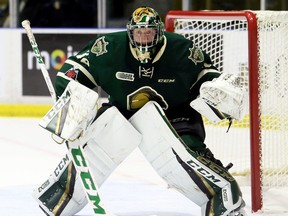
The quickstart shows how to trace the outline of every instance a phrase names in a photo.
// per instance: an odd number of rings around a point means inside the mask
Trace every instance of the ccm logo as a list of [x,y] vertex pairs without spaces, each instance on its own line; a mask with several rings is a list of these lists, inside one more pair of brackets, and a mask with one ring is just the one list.
[[173,83],[177,80],[173,79],[158,79],[158,82],[161,83]]
[[43,190],[50,184],[49,180],[46,180],[38,189],[39,194],[42,190]]

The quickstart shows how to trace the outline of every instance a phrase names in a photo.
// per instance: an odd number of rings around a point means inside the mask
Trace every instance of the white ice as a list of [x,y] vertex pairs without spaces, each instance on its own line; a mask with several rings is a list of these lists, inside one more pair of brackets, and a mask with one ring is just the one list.
[[[32,197],[32,191],[47,179],[50,174],[51,174],[66,151],[66,147],[55,143],[51,138],[49,132],[41,128],[38,124],[39,119],[21,118],[0,118],[0,146],[1,150],[0,159],[0,216],[44,216],[44,213],[39,209],[37,204]],[[117,169],[104,184],[99,190],[106,207],[112,212],[120,216],[200,216],[200,208],[172,188],[168,188],[164,181],[159,177],[145,160],[141,153],[136,149]],[[265,192],[264,197],[267,211],[264,213],[257,213],[257,215],[274,216],[288,215],[288,190],[283,190],[271,189]],[[255,214],[251,214],[250,186],[241,186],[247,206],[246,210],[249,216]],[[76,215],[86,216],[93,214],[88,205]]]

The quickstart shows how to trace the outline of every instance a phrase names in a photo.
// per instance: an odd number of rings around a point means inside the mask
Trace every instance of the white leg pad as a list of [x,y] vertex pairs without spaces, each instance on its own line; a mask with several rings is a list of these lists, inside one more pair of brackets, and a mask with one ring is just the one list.
[[[127,119],[124,118],[117,108],[112,107],[107,110],[94,122],[93,122],[89,128],[81,138],[74,140],[80,145],[84,145],[84,153],[93,177],[94,177],[99,187],[103,183],[121,162],[140,144],[142,136],[130,123]],[[33,196],[45,212],[50,215],[64,216],[73,215],[81,210],[87,203],[87,199],[83,190],[81,181],[78,175],[76,177],[73,194],[68,203],[64,203],[62,198],[67,197],[66,190],[69,191],[70,184],[66,184],[61,191],[65,191],[61,196],[62,197],[59,201],[59,191],[53,191],[53,185],[58,184],[59,178],[60,176],[68,166],[71,160],[67,155],[63,160],[65,159],[65,164],[62,160],[59,165],[62,164],[60,174],[55,175],[55,172],[39,187],[34,190]],[[56,207],[54,204],[48,204],[43,200],[43,196],[47,197],[47,193],[52,194],[49,198],[49,202],[56,203]],[[54,195],[56,199],[52,199]]]
[[142,134],[142,141],[139,147],[140,149],[152,166],[164,180],[166,180],[168,184],[172,186],[195,203],[200,206],[206,203],[208,200],[207,196],[201,191],[177,160],[175,155],[172,150],[172,147],[182,159],[184,162],[191,160],[192,156],[188,153],[183,145],[171,130],[168,125],[163,119],[164,113],[160,114],[158,112],[163,112],[160,106],[154,102],[149,102],[135,114],[129,120],[134,127]]

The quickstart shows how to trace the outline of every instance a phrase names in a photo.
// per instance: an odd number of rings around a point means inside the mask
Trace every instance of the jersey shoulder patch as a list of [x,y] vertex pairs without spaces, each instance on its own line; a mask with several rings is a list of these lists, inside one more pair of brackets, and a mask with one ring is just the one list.
[[196,66],[197,64],[198,63],[204,62],[204,55],[201,49],[197,47],[193,44],[193,46],[194,47],[190,48],[189,47],[190,55],[187,57],[195,63]]
[[99,56],[105,54],[103,53],[107,53],[107,46],[109,43],[105,41],[105,36],[101,36],[103,37],[98,38],[93,45],[91,49],[91,52],[95,54],[97,55],[95,56]]

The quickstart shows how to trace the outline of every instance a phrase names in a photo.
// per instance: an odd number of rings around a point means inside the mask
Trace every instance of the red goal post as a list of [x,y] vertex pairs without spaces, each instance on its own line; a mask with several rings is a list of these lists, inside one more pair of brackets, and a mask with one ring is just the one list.
[[[242,143],[249,142],[249,158],[251,170],[245,173],[251,175],[251,199],[252,211],[255,212],[263,208],[262,191],[263,185],[279,186],[287,184],[286,180],[288,172],[288,164],[284,154],[288,155],[288,149],[287,130],[288,132],[287,120],[288,112],[284,105],[288,103],[288,88],[286,88],[284,82],[288,83],[288,46],[288,33],[283,30],[288,28],[288,12],[258,11],[181,11],[169,11],[165,20],[165,25],[166,31],[175,32],[181,34],[194,41],[196,45],[200,47],[208,53],[221,72],[229,72],[236,71],[247,80],[247,85],[249,96],[246,119],[244,123],[239,123],[240,128],[249,127],[249,140],[243,140]],[[280,151],[270,162],[269,155],[271,150],[269,148],[273,145],[277,145],[280,140]],[[223,152],[226,154],[232,154],[228,148],[238,148],[235,144],[229,143]],[[274,49],[279,52],[270,56],[269,49]],[[283,154],[283,160],[279,163],[277,156],[282,157],[280,154]],[[238,158],[236,154],[233,161],[237,165]],[[275,126],[274,124],[277,120],[281,121],[280,125]],[[240,60],[236,59],[242,54],[247,56],[245,58],[239,57]],[[282,136],[286,138],[275,139],[275,136]],[[283,40],[284,49],[278,41]],[[218,149],[221,148],[222,143],[218,142]],[[238,69],[245,64],[246,69]],[[276,107],[271,107],[274,102]],[[218,158],[222,160],[224,155]],[[269,176],[269,180],[266,180],[266,176]],[[234,140],[237,139],[235,133]],[[217,142],[214,138],[212,142]],[[276,97],[275,101],[271,98]],[[285,68],[287,72],[285,77]],[[239,173],[244,171],[235,171]],[[282,39],[286,37],[286,41]],[[272,137],[269,133],[273,133]]]

